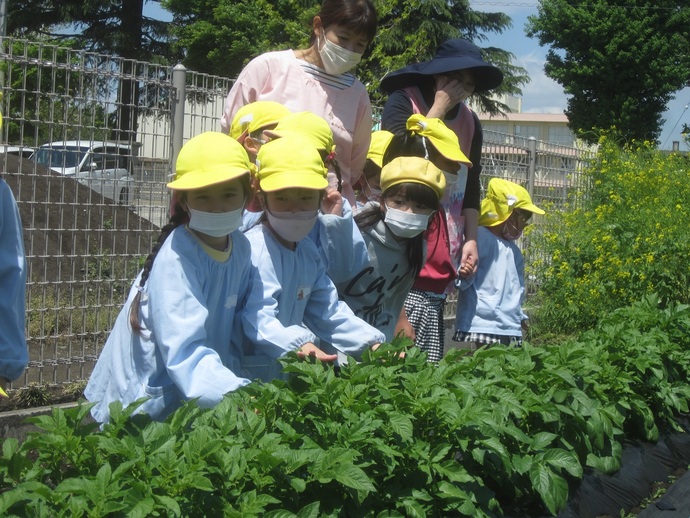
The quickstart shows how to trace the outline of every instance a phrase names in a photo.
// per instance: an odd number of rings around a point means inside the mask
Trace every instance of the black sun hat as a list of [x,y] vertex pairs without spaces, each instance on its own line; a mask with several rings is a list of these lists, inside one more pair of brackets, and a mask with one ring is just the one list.
[[445,41],[439,46],[433,59],[409,65],[388,74],[381,81],[381,88],[384,92],[389,93],[401,88],[418,84],[422,76],[430,77],[434,75],[469,69],[473,71],[476,85],[475,92],[484,92],[498,87],[503,82],[503,72],[495,66],[488,63],[482,58],[480,49],[470,41],[458,38]]

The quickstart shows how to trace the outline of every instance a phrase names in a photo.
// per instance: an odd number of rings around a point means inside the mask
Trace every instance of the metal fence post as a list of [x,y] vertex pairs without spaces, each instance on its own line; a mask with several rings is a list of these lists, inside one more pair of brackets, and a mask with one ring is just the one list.
[[183,144],[184,130],[184,119],[186,92],[186,74],[187,70],[182,64],[178,64],[173,68],[172,77],[172,98],[171,137],[170,170],[174,178],[176,158]]
[[534,194],[534,184],[536,173],[536,163],[537,157],[536,153],[537,147],[537,140],[533,137],[529,137],[528,140],[529,157],[529,161],[527,177],[527,189],[531,198]]

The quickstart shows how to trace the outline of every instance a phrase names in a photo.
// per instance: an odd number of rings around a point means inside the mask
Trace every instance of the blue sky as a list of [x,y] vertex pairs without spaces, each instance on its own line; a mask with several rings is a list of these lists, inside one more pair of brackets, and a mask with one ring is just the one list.
[[[526,69],[531,80],[523,89],[522,112],[547,113],[562,113],[566,106],[567,98],[560,85],[546,76],[543,70],[547,48],[540,47],[536,39],[529,38],[525,34],[524,28],[528,15],[536,15],[538,2],[534,0],[526,0],[517,2],[494,0],[471,0],[472,8],[477,11],[504,12],[510,16],[513,21],[513,27],[499,35],[490,34],[486,42],[475,42],[482,46],[494,46],[510,51],[515,55],[514,64]],[[690,88],[685,88],[677,93],[675,97],[669,104],[663,117],[666,121],[659,140],[662,149],[671,149],[673,141],[681,141],[680,150],[687,150],[681,139],[680,133],[683,123],[690,125]]]
[[[525,36],[524,27],[528,16],[537,14],[537,0],[514,1],[502,0],[471,0],[471,5],[474,10],[492,12],[502,11],[509,15],[513,22],[513,27],[498,35],[487,34],[487,40],[475,42],[480,46],[494,46],[510,51],[515,55],[514,64],[526,69],[532,81],[523,87],[522,106],[523,112],[543,113],[562,113],[566,106],[567,98],[560,85],[546,76],[543,71],[547,49],[539,46],[537,40]],[[690,125],[690,88],[685,88],[677,93],[675,97],[669,104],[663,117],[665,121],[660,138],[661,149],[671,149],[673,141],[681,141],[681,150],[686,149],[679,134],[684,123]],[[171,18],[169,14],[161,9],[157,2],[146,2],[145,13],[150,16],[167,20]]]

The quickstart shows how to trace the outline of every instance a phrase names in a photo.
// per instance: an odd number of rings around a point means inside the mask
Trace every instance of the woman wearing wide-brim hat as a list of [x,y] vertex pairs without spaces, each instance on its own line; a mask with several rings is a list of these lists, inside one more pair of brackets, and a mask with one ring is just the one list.
[[[447,186],[445,195],[441,202],[446,217],[440,219],[436,232],[429,232],[427,236],[428,249],[437,251],[428,256],[426,265],[420,273],[406,302],[406,314],[401,315],[400,329],[410,329],[404,319],[406,315],[416,336],[428,336],[428,331],[420,334],[420,328],[428,322],[436,322],[443,307],[438,301],[454,289],[453,280],[459,275],[464,277],[475,273],[478,264],[477,237],[480,197],[481,150],[483,141],[481,125],[477,116],[464,102],[472,94],[491,90],[499,86],[503,79],[502,71],[484,60],[478,47],[466,39],[451,39],[440,45],[433,59],[409,65],[387,75],[381,81],[381,89],[389,95],[382,116],[382,128],[395,133],[404,133],[410,115],[420,113],[428,118],[439,118],[457,135],[461,151],[470,158],[472,165],[449,164],[446,177]],[[443,344],[443,335],[435,338]],[[425,344],[416,344],[425,349]]]

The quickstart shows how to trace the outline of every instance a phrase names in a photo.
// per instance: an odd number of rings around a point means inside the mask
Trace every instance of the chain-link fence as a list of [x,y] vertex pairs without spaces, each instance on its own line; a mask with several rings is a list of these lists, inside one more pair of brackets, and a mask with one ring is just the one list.
[[[184,140],[207,130],[220,130],[219,117],[232,80],[186,71],[182,66],[167,67],[9,38],[0,39],[0,67],[4,123],[1,136],[0,163],[3,177],[13,190],[21,212],[28,266],[27,305],[27,338],[31,364],[14,388],[36,383],[49,386],[87,379],[132,283],[168,217],[169,193],[165,185],[172,171],[172,161]],[[592,155],[582,151],[485,131],[483,184],[492,176],[508,177],[528,187],[537,203],[546,199],[558,206],[572,192],[580,189],[581,170]]]

